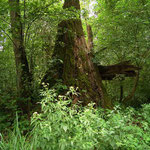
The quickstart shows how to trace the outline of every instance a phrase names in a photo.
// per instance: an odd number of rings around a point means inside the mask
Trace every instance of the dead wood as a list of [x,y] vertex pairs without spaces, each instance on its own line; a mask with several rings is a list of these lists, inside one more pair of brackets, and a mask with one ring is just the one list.
[[111,80],[116,77],[116,75],[120,74],[124,74],[126,78],[127,77],[134,77],[136,76],[136,72],[142,68],[140,68],[131,64],[130,61],[125,61],[114,65],[106,66],[99,65],[98,68],[102,78],[102,80]]

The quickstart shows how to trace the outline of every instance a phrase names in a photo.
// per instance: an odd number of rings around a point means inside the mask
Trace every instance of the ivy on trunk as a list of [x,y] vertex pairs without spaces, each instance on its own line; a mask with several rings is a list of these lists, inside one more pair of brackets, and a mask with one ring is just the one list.
[[15,57],[16,68],[17,76],[17,87],[18,95],[20,98],[18,101],[18,105],[22,110],[25,113],[29,113],[30,102],[29,98],[31,94],[31,75],[29,71],[29,68],[25,50],[24,41],[23,22],[22,24],[21,18],[19,2],[19,0],[9,0],[10,11],[11,29],[12,34],[13,46]]

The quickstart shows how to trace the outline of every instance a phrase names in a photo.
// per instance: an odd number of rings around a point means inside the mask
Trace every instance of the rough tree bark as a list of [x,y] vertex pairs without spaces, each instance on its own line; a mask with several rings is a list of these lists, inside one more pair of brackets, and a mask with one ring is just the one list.
[[[91,56],[89,54],[89,50],[86,43],[84,35],[81,21],[80,17],[77,19],[73,19],[65,20],[60,23],[58,27],[58,33],[55,47],[54,54],[55,58],[60,59],[63,61],[61,77],[66,85],[71,86],[79,87],[81,95],[80,97],[76,98],[74,103],[77,99],[81,101],[83,105],[87,105],[88,103],[93,102],[97,104],[95,105],[100,105],[104,108],[112,108],[112,104],[110,99],[108,97],[104,88],[102,81],[101,76],[98,70],[97,66],[95,66],[91,60]],[[78,10],[80,10],[80,7],[79,0],[65,0],[63,8],[65,9],[68,8],[73,7]]]
[[18,101],[18,104],[24,113],[28,113],[29,111],[29,99],[27,99],[30,95],[30,91],[29,89],[31,81],[31,75],[29,71],[29,68],[27,59],[25,51],[24,40],[23,23],[22,25],[20,13],[19,0],[9,0],[10,12],[11,26],[12,38],[13,42],[13,46],[15,57],[16,68],[17,76],[17,86],[18,96],[24,99]]

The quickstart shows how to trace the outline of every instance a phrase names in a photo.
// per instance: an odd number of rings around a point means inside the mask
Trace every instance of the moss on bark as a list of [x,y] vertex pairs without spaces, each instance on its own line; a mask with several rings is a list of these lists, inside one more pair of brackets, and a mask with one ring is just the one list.
[[[93,63],[89,54],[89,50],[86,43],[83,31],[81,20],[81,19],[76,18],[78,19],[63,20],[59,25],[57,39],[54,52],[54,57],[63,61],[62,72],[62,78],[65,84],[69,86],[79,87],[81,95],[81,96],[77,99],[81,101],[83,105],[87,105],[88,103],[93,102],[97,104],[95,105],[100,105],[105,108],[111,108],[112,106],[111,102],[108,98],[106,92],[102,83],[101,77],[99,73],[98,69]],[[68,8],[72,6],[73,6],[77,9],[80,9],[79,0],[66,0],[64,4],[64,8]]]

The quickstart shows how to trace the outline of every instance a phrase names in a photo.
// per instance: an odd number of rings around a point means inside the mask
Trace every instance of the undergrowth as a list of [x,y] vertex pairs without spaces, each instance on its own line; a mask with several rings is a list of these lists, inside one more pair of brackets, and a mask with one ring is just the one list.
[[53,90],[47,90],[42,93],[44,97],[41,103],[41,113],[35,112],[33,115],[31,121],[32,131],[28,135],[24,136],[20,130],[18,120],[15,126],[14,131],[9,132],[8,138],[4,139],[2,135],[0,135],[0,149],[3,150],[150,150],[150,104],[143,105],[141,109],[137,110],[129,107],[124,110],[120,106],[116,106],[113,110],[104,110],[100,108],[95,109],[93,106],[95,104],[90,104],[86,107],[82,107],[78,105],[71,105],[72,94],[78,96],[78,94],[72,86],[66,95],[59,95]]

